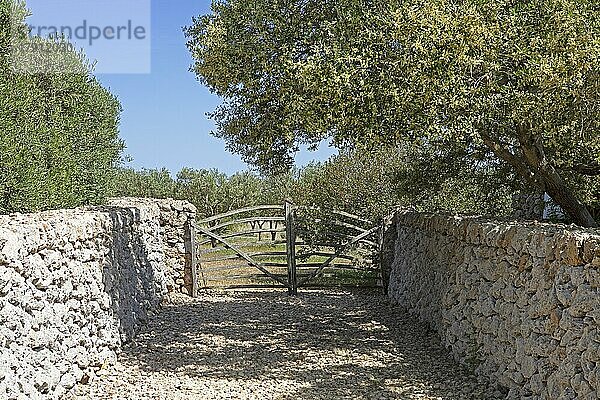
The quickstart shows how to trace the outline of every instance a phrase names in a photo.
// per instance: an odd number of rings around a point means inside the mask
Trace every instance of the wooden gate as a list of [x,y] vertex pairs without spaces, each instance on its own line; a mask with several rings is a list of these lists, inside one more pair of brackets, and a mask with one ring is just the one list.
[[314,286],[360,286],[383,287],[381,258],[384,224],[370,221],[348,213],[296,206],[286,201],[284,205],[266,205],[244,208],[211,217],[197,222],[193,229],[195,260],[192,264],[193,296],[197,295],[199,289],[221,287],[254,287],[275,286],[286,287],[290,294],[296,294],[299,287]]

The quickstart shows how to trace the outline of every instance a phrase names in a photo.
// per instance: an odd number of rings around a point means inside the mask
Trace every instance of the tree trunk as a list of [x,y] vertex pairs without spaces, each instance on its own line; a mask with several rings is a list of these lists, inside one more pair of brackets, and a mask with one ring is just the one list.
[[587,208],[584,204],[580,202],[571,189],[567,186],[562,178],[555,168],[548,162],[541,136],[531,133],[529,124],[517,125],[516,135],[519,141],[525,163],[529,166],[530,171],[534,174],[534,179],[543,190],[548,193],[557,204],[573,219],[575,223],[584,227],[599,227]]
[[480,135],[485,145],[489,147],[495,155],[512,166],[518,174],[530,184],[547,193],[573,220],[577,224],[584,227],[598,228],[598,224],[584,204],[580,202],[573,192],[565,183],[556,169],[547,163],[543,146],[540,140],[530,135],[526,127],[520,126],[516,130],[523,156],[514,154],[495,140],[482,129]]
[[573,219],[575,223],[584,227],[597,228],[598,224],[593,217],[585,205],[581,203],[573,193],[566,185],[560,176],[552,166],[539,171],[540,176],[545,186],[545,190],[558,205]]

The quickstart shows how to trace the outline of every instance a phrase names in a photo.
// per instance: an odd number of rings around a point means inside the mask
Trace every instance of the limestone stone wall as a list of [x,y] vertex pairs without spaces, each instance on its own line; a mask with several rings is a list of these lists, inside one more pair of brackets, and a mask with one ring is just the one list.
[[[0,399],[60,399],[79,382],[84,383],[114,361],[122,343],[131,339],[142,324],[154,313],[177,278],[174,273],[185,268],[170,264],[175,257],[168,233],[182,221],[166,222],[165,204],[169,201],[157,202],[149,200],[123,199],[112,201],[109,207],[54,211],[28,215],[0,216]],[[173,203],[173,210],[179,212],[180,203]]]
[[541,221],[544,217],[544,213],[546,205],[544,193],[523,193],[514,195],[512,201],[512,209],[513,207],[512,218],[518,220]]
[[600,231],[579,229],[572,227],[535,223],[496,222],[482,219],[401,212],[396,217],[396,251],[389,284],[390,296],[437,331],[458,360],[507,389],[508,399],[599,399],[600,392]]
[[157,205],[160,211],[159,218],[161,233],[164,242],[165,266],[168,292],[175,292],[192,295],[192,252],[191,223],[196,219],[196,207],[186,201],[167,199],[148,199],[122,198],[111,200],[109,204],[120,206],[127,206],[133,204],[148,204]]

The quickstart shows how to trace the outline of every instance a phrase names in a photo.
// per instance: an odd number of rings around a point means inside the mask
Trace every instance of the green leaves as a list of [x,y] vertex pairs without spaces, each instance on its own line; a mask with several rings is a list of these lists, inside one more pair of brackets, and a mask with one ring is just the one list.
[[189,168],[182,169],[174,179],[169,171],[165,169],[155,170],[144,169],[139,171],[125,168],[119,170],[114,178],[112,196],[121,197],[175,198],[189,201],[197,207],[200,218],[214,215],[250,205],[265,204],[272,202],[281,203],[285,197],[279,190],[281,186],[275,183],[275,179],[263,179],[251,172],[241,172],[229,176],[215,169],[205,170],[206,169],[197,170]]
[[[99,84],[97,80],[87,72],[86,61],[78,54],[72,55],[84,72],[77,74],[27,74],[14,72],[10,67],[11,55],[9,47],[3,45],[12,33],[7,29],[25,29],[22,25],[12,26],[0,25],[0,213],[18,212],[30,212],[47,209],[72,207],[102,202],[109,189],[113,171],[119,163],[123,144],[118,135],[120,105],[117,99]],[[17,14],[24,17],[27,13],[20,1],[0,0],[0,18],[4,21],[15,15],[14,7],[20,7]]]
[[[571,197],[566,203],[577,204],[574,194],[590,205],[596,202],[600,178],[576,175],[571,165],[597,163],[600,152],[600,3],[593,0],[466,0],[457,2],[448,0],[412,1],[307,0],[286,2],[226,0],[215,3],[212,15],[200,18],[186,31],[195,64],[193,70],[202,81],[226,100],[213,115],[217,125],[216,135],[226,140],[229,148],[266,171],[291,166],[293,154],[300,144],[313,144],[329,137],[338,148],[382,145],[396,147],[404,143],[449,140],[459,145],[466,142],[488,146],[490,163],[504,162],[512,166],[524,181],[542,191],[558,183],[548,181],[549,176],[567,183],[558,185]],[[522,142],[535,141],[545,163],[533,162],[525,156],[527,150]],[[527,134],[519,139],[516,131],[527,126]],[[554,165],[559,175],[547,170],[547,163]]]

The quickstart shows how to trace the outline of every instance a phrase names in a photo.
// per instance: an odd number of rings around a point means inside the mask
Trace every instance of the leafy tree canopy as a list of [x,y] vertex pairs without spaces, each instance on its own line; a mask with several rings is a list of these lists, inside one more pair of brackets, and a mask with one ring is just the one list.
[[259,177],[249,172],[240,172],[229,177],[225,174],[215,169],[207,170],[196,170],[185,168],[177,174],[177,197],[190,201],[198,208],[199,216],[206,217],[222,213],[249,205],[258,204],[259,200],[261,182]]
[[186,31],[195,63],[193,68],[200,81],[226,100],[212,115],[217,123],[216,135],[225,139],[231,149],[243,155],[245,159],[270,171],[288,165],[300,144],[314,145],[327,137],[339,148],[350,148],[408,144],[463,152],[477,158],[508,165],[528,187],[548,192],[578,224],[598,226],[589,210],[600,202],[600,90],[600,3],[594,0],[461,0],[402,1],[396,0],[312,0],[272,1],[214,0],[212,14],[197,18]]
[[[460,154],[441,155],[411,148],[370,151],[345,151],[324,163],[312,165],[300,171],[299,177],[294,183],[291,197],[298,204],[352,212],[366,218],[376,220],[386,217],[396,207],[413,207],[421,211],[434,211],[507,216],[512,213],[512,197],[522,188],[515,176],[507,168],[469,160],[459,163],[449,162],[465,156]],[[506,177],[512,176],[512,181]]]
[[168,198],[173,198],[176,193],[176,184],[167,168],[157,169],[144,169],[137,171],[130,168],[119,168],[116,172],[112,184],[111,197],[126,197],[157,198],[161,199]]
[[276,186],[271,190],[265,189],[272,186],[266,182],[274,182],[277,178],[266,180],[250,172],[239,172],[230,176],[215,169],[198,169],[184,168],[173,178],[170,172],[166,169],[143,169],[138,171],[128,168],[123,168],[118,171],[113,182],[111,195],[115,197],[124,197],[175,198],[189,201],[198,208],[198,217],[203,218],[250,205],[265,204],[271,202],[280,203],[284,200],[278,196]]
[[[14,67],[12,49],[15,39],[26,40],[26,28],[23,21],[28,14],[22,1],[0,0],[0,213],[15,212],[26,212],[101,203],[109,191],[114,171],[120,161],[123,143],[118,136],[118,127],[121,108],[117,99],[110,93],[91,75],[87,61],[80,53],[68,52],[64,61],[70,63],[76,73],[30,73]],[[45,41],[39,38],[38,44]]]

